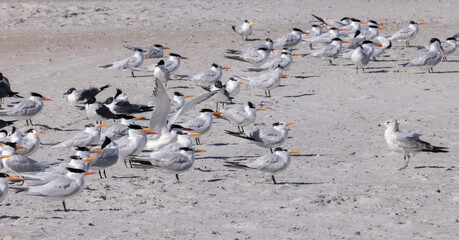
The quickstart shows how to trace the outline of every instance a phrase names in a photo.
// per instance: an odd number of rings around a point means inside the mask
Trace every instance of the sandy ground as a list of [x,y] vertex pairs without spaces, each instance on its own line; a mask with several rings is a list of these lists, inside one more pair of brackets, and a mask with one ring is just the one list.
[[[256,126],[269,125],[277,121],[295,121],[284,147],[300,150],[302,154],[293,157],[290,167],[276,179],[283,184],[274,185],[268,177],[249,171],[228,169],[223,166],[223,161],[264,155],[267,150],[223,134],[224,129],[236,130],[225,121],[216,120],[211,133],[201,139],[207,152],[198,156],[193,169],[181,175],[181,183],[176,183],[174,176],[155,171],[126,168],[121,162],[107,171],[109,178],[100,180],[97,176],[88,176],[86,189],[79,195],[67,201],[68,212],[62,211],[61,203],[43,199],[10,194],[0,207],[0,239],[134,239],[428,239],[454,239],[459,237],[457,149],[459,142],[457,126],[459,56],[455,54],[437,66],[433,75],[416,68],[402,68],[398,65],[420,53],[414,48],[405,48],[396,43],[379,62],[371,62],[367,73],[358,75],[348,61],[336,61],[337,67],[317,59],[295,58],[282,87],[272,91],[273,98],[265,98],[262,92],[244,87],[235,102],[243,103],[249,100],[267,107],[268,111],[259,113]],[[210,1],[188,2],[174,1],[83,1],[25,2],[7,1],[0,4],[0,71],[9,78],[13,89],[24,94],[35,91],[53,99],[34,120],[44,143],[65,139],[90,122],[82,113],[68,104],[61,94],[71,87],[101,86],[110,83],[112,87],[100,94],[100,100],[114,94],[117,87],[128,93],[132,102],[147,103],[153,87],[153,79],[149,77],[131,78],[129,71],[99,70],[97,66],[113,62],[132,54],[121,46],[123,39],[135,45],[148,46],[158,43],[170,47],[170,51],[189,57],[182,64],[179,74],[189,74],[209,67],[213,62],[233,68],[224,72],[223,82],[234,74],[240,74],[248,65],[223,58],[225,48],[241,48],[257,42],[242,42],[229,26],[247,18],[257,23],[252,39],[279,38],[293,27],[308,30],[313,20],[310,13],[335,19],[345,16],[376,20],[388,26],[380,34],[389,35],[405,25],[409,20],[426,21],[412,45],[423,45],[432,37],[447,37],[457,32],[458,19],[456,1],[269,1]],[[399,119],[402,130],[412,130],[423,133],[423,138],[435,144],[451,147],[450,154],[419,154],[405,171],[396,170],[403,165],[402,155],[390,153],[385,144],[383,131],[376,125],[392,117]],[[57,158],[70,155],[72,151],[41,148],[32,158],[54,163]],[[201,94],[203,90],[187,82],[173,80],[171,91],[178,90],[188,94]],[[297,52],[304,53],[311,51],[306,45],[299,45]],[[144,65],[156,63],[159,59],[148,59]],[[17,124],[22,131],[29,129],[21,122]]]

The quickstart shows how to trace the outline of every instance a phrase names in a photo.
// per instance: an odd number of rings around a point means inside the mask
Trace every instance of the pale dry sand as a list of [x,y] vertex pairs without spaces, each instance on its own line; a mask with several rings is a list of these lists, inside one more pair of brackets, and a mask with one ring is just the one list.
[[[331,67],[321,60],[296,58],[281,88],[272,91],[273,98],[265,98],[262,91],[251,91],[246,85],[235,102],[243,103],[249,100],[268,107],[270,111],[259,113],[257,125],[269,125],[276,121],[296,121],[284,146],[304,152],[293,158],[290,167],[276,178],[281,185],[273,185],[269,178],[250,171],[223,168],[223,161],[263,155],[269,151],[223,134],[224,129],[236,129],[225,122],[217,119],[211,133],[201,139],[207,152],[199,155],[193,169],[181,175],[181,183],[176,182],[174,176],[155,171],[125,168],[121,162],[107,170],[109,178],[101,180],[96,176],[87,177],[87,188],[78,196],[67,201],[68,212],[61,211],[61,203],[10,194],[0,207],[0,239],[165,239],[455,239],[459,236],[457,156],[458,134],[458,54],[449,57],[450,61],[436,66],[434,74],[427,74],[416,68],[402,68],[398,65],[420,53],[414,48],[407,49],[396,44],[380,62],[371,62],[367,74],[356,74],[349,62],[337,61],[338,66]],[[447,37],[457,32],[457,2],[453,1],[259,1],[209,1],[189,2],[175,1],[84,1],[24,2],[8,1],[0,3],[0,71],[11,80],[12,89],[25,94],[35,91],[53,99],[34,120],[44,142],[54,142],[67,137],[90,122],[82,113],[68,104],[61,95],[70,87],[100,86],[109,83],[113,86],[99,95],[102,100],[115,93],[116,86],[125,90],[133,102],[146,103],[151,92],[153,81],[151,77],[130,78],[130,72],[99,70],[98,66],[129,56],[131,52],[121,47],[122,39],[136,45],[149,46],[157,42],[190,59],[184,61],[178,74],[187,74],[209,67],[213,62],[233,68],[224,72],[224,81],[234,74],[240,74],[247,65],[223,58],[225,48],[239,48],[256,42],[243,42],[228,26],[246,18],[258,23],[251,38],[278,38],[294,27],[308,30],[313,19],[310,14],[339,18],[347,16],[365,19],[370,18],[386,24],[388,28],[380,33],[388,35],[405,26],[409,20],[426,21],[412,45],[423,45],[432,37]],[[404,164],[401,155],[390,153],[385,145],[382,128],[376,126],[390,117],[399,118],[402,129],[421,132],[426,140],[452,148],[450,153],[441,155],[419,154],[403,172],[396,169]],[[36,160],[54,162],[57,158],[70,155],[71,151],[42,148],[33,156]],[[170,86],[187,94],[200,94],[204,90],[184,81],[173,81]],[[298,52],[309,52],[307,45],[298,45]],[[21,121],[18,125],[23,132],[28,129]],[[155,64],[158,59],[149,59],[144,64]]]

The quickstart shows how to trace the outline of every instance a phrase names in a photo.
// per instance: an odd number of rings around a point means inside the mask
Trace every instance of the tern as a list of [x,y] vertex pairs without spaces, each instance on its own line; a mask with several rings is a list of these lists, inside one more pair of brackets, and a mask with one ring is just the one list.
[[221,79],[222,75],[222,69],[232,69],[228,67],[223,67],[214,63],[213,62],[211,69],[205,70],[189,75],[176,75],[181,78],[180,79],[184,80],[188,80],[192,81],[201,86],[205,86],[207,87],[213,85],[216,81]]
[[164,50],[168,50],[171,48],[165,47],[159,44],[155,44],[151,47],[136,47],[128,45],[125,41],[121,44],[126,48],[135,51],[136,51],[139,49],[143,50],[145,59],[146,58],[162,58],[164,55]]
[[440,153],[449,152],[448,148],[444,147],[434,146],[429,143],[424,141],[420,139],[421,134],[408,132],[401,132],[399,129],[399,125],[396,119],[390,119],[383,123],[378,126],[386,126],[385,135],[385,139],[388,147],[393,151],[404,154],[404,166],[399,169],[401,170],[407,168],[410,158],[414,157],[418,152],[427,152]]
[[159,79],[167,88],[167,83],[170,79],[170,73],[166,67],[165,68],[165,64],[164,60],[160,60],[155,67],[153,74],[155,78]]
[[[94,170],[98,170],[100,178],[104,178],[102,176],[102,169],[104,174],[105,178],[107,178],[106,171],[105,169],[112,166],[117,163],[119,156],[119,149],[117,143],[111,140],[110,138],[106,137],[100,148],[102,151],[98,153],[95,153],[91,155],[92,158],[96,158],[96,160],[90,162],[90,169]],[[98,151],[99,148],[94,148]]]
[[107,88],[110,87],[110,83],[99,88],[93,87],[86,89],[77,90],[76,88],[72,88],[68,89],[69,90],[63,94],[67,95],[67,99],[70,103],[77,104],[83,104],[91,98],[94,97],[102,91]]
[[336,58],[341,51],[342,49],[342,43],[350,43],[346,41],[343,41],[339,38],[334,38],[330,44],[324,47],[319,50],[316,50],[310,53],[301,55],[304,57],[317,57],[323,59],[328,59],[330,63],[330,65],[333,65],[332,59]]
[[394,34],[392,36],[387,39],[392,40],[399,42],[405,42],[405,44],[407,47],[411,47],[409,43],[409,41],[413,40],[417,35],[419,31],[419,29],[418,25],[426,24],[425,22],[421,22],[417,23],[413,21],[410,21],[410,25],[409,26],[402,29],[401,29]]
[[1,145],[3,149],[2,154],[2,158],[1,160],[4,168],[8,171],[20,174],[20,173],[24,172],[28,172],[41,171],[47,168],[46,164],[34,160],[26,156],[17,153],[15,149],[22,149],[22,146],[17,146],[15,143],[7,142]]
[[297,150],[290,150],[279,148],[275,148],[274,153],[266,155],[261,156],[257,158],[253,158],[245,160],[233,161],[226,161],[224,166],[237,168],[252,169],[257,170],[262,173],[269,175],[271,175],[271,178],[274,184],[277,184],[274,175],[283,171],[289,166],[290,162],[290,154],[295,153],[302,153]]
[[340,28],[344,26],[346,26],[350,24],[350,20],[352,20],[348,17],[345,17],[339,20],[335,19],[328,19],[319,17],[313,14],[311,15],[321,22],[327,26],[336,28]]
[[114,97],[108,97],[104,103],[110,110],[111,111],[116,114],[130,114],[141,113],[151,111],[153,110],[153,107],[151,106],[135,104],[131,104],[126,94],[122,92],[122,90],[118,88],[117,87],[117,91]]
[[252,143],[264,148],[270,148],[272,154],[273,153],[272,148],[281,146],[284,143],[288,136],[288,131],[287,126],[292,124],[296,122],[276,122],[270,127],[261,128],[257,129],[247,132],[242,133],[240,132],[234,132],[226,130],[225,131],[227,134],[248,140]]
[[85,103],[85,109],[88,119],[96,121],[96,123],[101,122],[105,120],[112,119],[117,119],[121,118],[126,117],[126,115],[113,113],[107,106],[100,102],[96,101],[96,99],[95,98],[91,98],[86,102]]
[[228,92],[230,98],[230,102],[238,93],[239,95],[240,89],[240,85],[241,83],[245,83],[246,82],[242,80],[238,80],[234,78],[230,77],[229,80],[224,85],[225,90]]
[[241,52],[240,52],[236,50],[227,50],[227,53],[234,54],[236,54],[234,56],[230,55],[225,55],[225,58],[246,62],[255,65],[259,65],[265,62],[268,58],[271,50],[265,47],[261,47],[253,51]]
[[291,50],[285,47],[282,51],[280,56],[275,57],[268,61],[257,67],[248,68],[247,70],[250,71],[260,72],[261,71],[272,70],[276,68],[277,66],[281,66],[284,70],[288,70],[289,67],[293,61],[292,56],[298,56],[301,54],[293,54]]
[[124,136],[128,135],[129,125],[134,124],[135,124],[135,121],[143,119],[145,119],[145,116],[140,116],[133,118],[130,115],[129,118],[121,118],[121,119],[120,123],[114,123],[103,132],[101,134],[101,140],[105,140],[107,136],[108,137],[112,140],[116,140]]
[[247,82],[252,88],[255,88],[260,89],[265,91],[265,96],[267,97],[271,97],[271,90],[276,88],[280,85],[281,77],[285,77],[289,75],[284,75],[282,74],[283,70],[282,66],[278,65],[275,69],[259,75],[250,77],[239,75],[235,75],[234,78],[238,80],[242,80]]
[[54,145],[49,148],[58,148],[79,147],[84,147],[94,145],[98,143],[100,139],[101,135],[100,131],[99,129],[104,126],[109,125],[107,124],[101,124],[97,125],[93,124],[89,124],[85,126],[85,130],[76,134],[69,139],[62,142]]
[[358,69],[359,67],[361,68],[363,73],[365,73],[365,68],[369,62],[370,60],[370,56],[366,53],[361,45],[359,45],[353,52],[351,57],[351,61],[355,64],[357,73],[358,73]]
[[195,139],[197,145],[201,145],[200,137],[206,133],[211,129],[213,121],[213,115],[218,115],[222,113],[218,112],[214,112],[213,110],[209,109],[201,109],[200,114],[199,116],[191,119],[182,124],[183,128],[193,129],[193,132],[201,134]]
[[171,100],[171,113],[175,112],[185,106],[185,99],[187,98],[196,97],[196,95],[183,95],[182,93],[178,92],[174,92],[174,95],[172,99]]
[[17,145],[24,147],[23,149],[17,149],[17,153],[22,155],[29,156],[36,152],[39,149],[40,145],[40,133],[34,129],[30,129],[26,131],[24,136],[17,142]]
[[226,85],[222,85],[224,84],[219,80],[217,81],[216,81],[214,85],[210,87],[206,87],[200,86],[204,89],[209,92],[211,92],[215,93],[213,97],[212,98],[216,103],[216,109],[218,108],[219,102],[223,106],[231,101],[232,101],[230,94],[226,89]]
[[144,54],[142,53],[147,52],[139,48],[136,48],[135,51],[134,55],[107,65],[99,66],[99,68],[104,69],[115,69],[122,70],[126,69],[131,70],[131,73],[132,77],[135,77],[133,69],[138,67],[142,65],[144,61]]
[[9,189],[8,181],[12,181],[23,180],[23,177],[11,176],[6,173],[0,173],[0,203],[3,202],[3,201],[6,197],[8,195]]
[[224,108],[225,109],[219,109],[220,114],[216,114],[217,119],[218,118],[222,118],[228,121],[233,125],[237,126],[240,132],[244,132],[244,127],[249,125],[255,121],[257,114],[256,116],[256,111],[265,110],[267,109],[263,108],[256,108],[254,104],[253,103],[249,101],[247,104]]
[[322,45],[327,45],[331,43],[333,39],[341,37],[340,36],[339,29],[335,28],[331,28],[328,32],[322,34],[315,37],[313,37],[305,39],[305,41],[310,43],[310,48],[313,49],[312,46],[313,43],[318,43]]
[[245,36],[247,38],[244,40],[247,40],[249,35],[251,35],[253,31],[252,26],[256,25],[256,23],[252,23],[252,22],[248,20],[244,20],[244,21],[242,24],[238,25],[233,25],[231,26],[234,32],[241,36],[243,41]]
[[445,41],[441,43],[441,45],[444,51],[443,56],[443,61],[447,61],[447,56],[455,52],[457,48],[457,41],[459,41],[459,40],[456,39],[456,37],[450,37],[445,40]]
[[156,134],[152,130],[148,129],[144,129],[138,125],[129,125],[128,135],[120,138],[114,142],[118,145],[119,157],[125,158],[124,159],[127,167],[126,160],[127,157],[134,156],[141,152],[145,147],[147,143],[147,137],[145,133],[149,133]]
[[410,67],[414,66],[421,67],[421,69],[425,70],[427,69],[429,73],[433,73],[433,67],[440,63],[442,59],[442,50],[444,53],[444,51],[443,47],[439,44],[441,44],[440,40],[436,38],[431,38],[430,43],[429,51],[424,53],[420,56],[417,57],[410,60],[410,62],[403,64],[403,67]]
[[26,120],[26,124],[28,127],[29,123],[33,126],[31,118],[39,113],[43,108],[43,100],[48,101],[52,101],[52,99],[46,98],[39,94],[31,91],[31,95],[28,100],[24,100],[6,109],[2,112],[0,112],[0,116],[11,116],[16,118],[20,120]]
[[293,28],[291,32],[285,35],[281,38],[274,40],[274,47],[282,49],[283,48],[292,48],[302,41],[302,34],[310,34],[307,32],[305,32],[300,29],[296,28]]

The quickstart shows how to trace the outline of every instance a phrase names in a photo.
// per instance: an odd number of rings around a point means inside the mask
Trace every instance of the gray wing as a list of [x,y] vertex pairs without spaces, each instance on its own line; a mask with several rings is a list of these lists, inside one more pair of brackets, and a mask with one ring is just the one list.
[[173,124],[174,124],[178,117],[182,114],[189,110],[194,108],[197,105],[210,98],[216,94],[217,92],[215,91],[213,92],[211,92],[205,93],[201,95],[186,103],[182,108],[178,110],[170,117],[168,125],[167,124],[168,128]]
[[398,132],[397,131],[395,140],[401,148],[419,148],[426,142],[421,141],[419,138],[421,135],[417,133],[403,132]]
[[19,103],[11,108],[6,109],[6,114],[11,115],[19,115],[28,116],[36,114],[40,110],[40,106],[34,101],[27,100]]

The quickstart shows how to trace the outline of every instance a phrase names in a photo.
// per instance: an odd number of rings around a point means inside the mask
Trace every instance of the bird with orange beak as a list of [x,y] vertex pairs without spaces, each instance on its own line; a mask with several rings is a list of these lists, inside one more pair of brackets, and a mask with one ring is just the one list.
[[407,27],[401,29],[388,38],[389,40],[393,40],[399,42],[405,43],[406,47],[411,47],[409,43],[412,40],[418,35],[419,29],[418,25],[427,24],[424,22],[419,22],[419,23],[412,21],[410,21],[410,25]]
[[241,36],[243,41],[244,41],[244,37],[246,37],[245,40],[247,40],[249,35],[251,35],[253,31],[253,27],[251,27],[257,24],[248,20],[244,20],[244,21],[242,24],[238,25],[232,25],[232,28],[234,32]]
[[43,101],[52,101],[52,99],[46,98],[39,94],[31,91],[31,96],[26,100],[20,102],[6,109],[2,112],[0,112],[0,116],[10,116],[20,120],[26,120],[27,127],[30,123],[33,127],[32,117],[40,113],[44,106]]
[[23,180],[23,178],[22,177],[12,176],[11,177],[6,173],[0,173],[0,203],[5,199],[8,194],[9,190],[9,188],[8,181],[12,181]]

